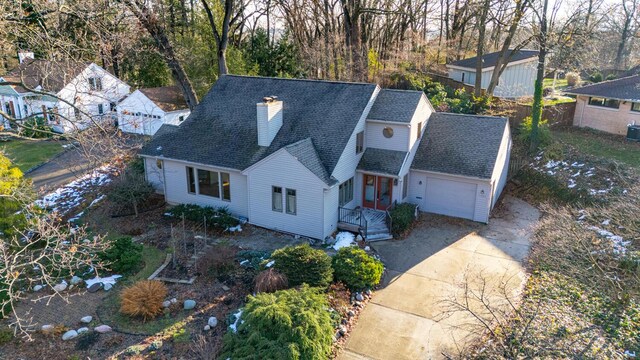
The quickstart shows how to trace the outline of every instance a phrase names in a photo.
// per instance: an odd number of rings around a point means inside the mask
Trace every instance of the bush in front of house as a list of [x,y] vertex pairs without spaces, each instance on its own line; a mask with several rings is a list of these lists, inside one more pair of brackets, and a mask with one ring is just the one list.
[[589,76],[589,80],[594,83],[598,83],[603,81],[603,76],[599,71],[595,71]]
[[215,208],[209,206],[203,207],[192,204],[180,204],[170,209],[167,214],[173,217],[180,218],[184,217],[186,220],[201,223],[206,219],[208,229],[215,229],[219,231],[223,231],[231,227],[237,226],[239,222],[231,215],[226,207]]
[[142,280],[123,290],[120,296],[121,303],[120,312],[131,317],[141,318],[145,321],[153,318],[162,313],[162,303],[167,295],[168,290],[164,283],[156,280]]
[[119,237],[112,241],[110,247],[105,251],[99,254],[99,257],[104,261],[108,263],[111,270],[119,274],[128,274],[138,269],[142,259],[143,246],[134,242],[131,237]]
[[48,125],[46,120],[42,117],[29,118],[31,119],[26,120],[22,127],[20,127],[20,131],[21,135],[27,137],[35,139],[39,139],[48,138],[52,137],[52,128]]
[[270,294],[266,293],[250,296],[241,316],[243,322],[239,322],[237,333],[230,332],[225,335],[223,349],[219,358],[267,360],[294,359],[323,360],[328,358],[331,352],[333,340],[333,327],[328,309],[329,304],[325,295],[321,290],[304,286],[299,289],[282,290]]
[[[538,125],[538,143],[540,147],[544,148],[552,142],[552,137],[550,129],[547,120],[541,120]],[[518,129],[518,140],[526,144],[530,143],[531,138],[532,126],[532,117],[531,116],[524,118]]]
[[392,226],[391,231],[394,236],[400,236],[410,229],[411,226],[415,219],[415,213],[416,205],[408,203],[399,204],[390,210],[390,214],[392,222]]
[[344,247],[338,250],[337,254],[332,258],[332,264],[334,271],[334,276],[337,281],[341,281],[352,290],[362,290],[368,288],[372,288],[380,282],[384,268],[382,262],[370,256],[363,250],[357,247]]
[[565,76],[566,81],[567,79],[567,85],[571,87],[577,86],[580,82],[581,81],[580,74],[577,72],[568,72]]
[[331,264],[331,259],[324,251],[311,248],[309,244],[302,244],[304,245],[290,246],[274,251],[271,258],[275,261],[273,267],[280,272],[287,276],[290,286],[297,286],[305,283],[311,286],[327,287],[331,282],[333,275]]

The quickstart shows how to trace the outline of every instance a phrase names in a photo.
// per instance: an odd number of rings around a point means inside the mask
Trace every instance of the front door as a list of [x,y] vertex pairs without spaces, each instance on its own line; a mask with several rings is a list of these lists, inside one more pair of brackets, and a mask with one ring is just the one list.
[[365,174],[363,176],[363,207],[384,210],[388,208],[392,200],[393,178],[384,177]]

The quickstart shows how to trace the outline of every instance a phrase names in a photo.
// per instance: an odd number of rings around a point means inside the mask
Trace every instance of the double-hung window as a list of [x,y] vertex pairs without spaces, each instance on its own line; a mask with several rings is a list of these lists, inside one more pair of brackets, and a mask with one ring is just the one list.
[[92,77],[88,79],[90,90],[95,91],[102,91],[102,82],[100,77]]
[[632,103],[631,107],[631,111],[638,112],[640,112],[640,103],[639,103],[633,102],[635,103]]
[[272,210],[278,212],[282,212],[283,208],[282,203],[283,205],[282,191],[282,187],[280,187],[272,186]]
[[359,154],[363,152],[364,146],[364,131],[360,131],[362,132],[357,133],[356,138],[356,154]]
[[188,193],[195,194],[196,192],[196,184],[195,179],[194,168],[192,167],[186,167],[187,181],[187,187]]
[[206,170],[198,169],[198,183],[199,189],[198,194],[202,195],[220,198],[220,191],[219,176],[218,172],[215,172]]
[[353,177],[339,185],[339,206],[343,206],[347,204],[353,200],[353,182],[354,178]]
[[297,211],[296,194],[296,190],[292,189],[286,189],[286,212],[287,214],[296,215]]

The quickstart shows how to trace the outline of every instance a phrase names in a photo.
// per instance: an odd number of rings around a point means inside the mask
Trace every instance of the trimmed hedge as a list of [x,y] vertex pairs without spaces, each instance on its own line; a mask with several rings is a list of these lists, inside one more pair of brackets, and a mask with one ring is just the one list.
[[306,285],[299,289],[282,290],[270,294],[266,293],[250,296],[241,316],[243,322],[239,322],[238,333],[229,332],[225,335],[221,359],[272,360],[300,359],[319,360],[327,359],[330,355],[333,341],[333,327],[328,309],[329,304],[325,295],[320,289],[310,288]]
[[392,227],[391,231],[394,236],[399,236],[409,229],[411,225],[415,219],[415,211],[416,205],[408,203],[399,204],[390,210],[390,214],[392,221]]
[[305,283],[311,286],[327,287],[331,282],[333,275],[331,264],[331,259],[324,251],[311,248],[307,243],[306,245],[290,246],[274,251],[271,258],[275,261],[274,268],[287,276],[290,286],[297,286]]
[[380,282],[384,268],[382,262],[371,257],[363,250],[357,247],[344,247],[339,250],[332,260],[332,267],[333,265],[335,279],[342,282],[352,290],[360,290],[373,287]]

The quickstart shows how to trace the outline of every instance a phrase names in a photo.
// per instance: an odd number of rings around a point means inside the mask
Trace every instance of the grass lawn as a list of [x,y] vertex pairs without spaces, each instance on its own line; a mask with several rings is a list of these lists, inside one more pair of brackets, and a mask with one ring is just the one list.
[[31,140],[12,138],[11,140],[4,142],[0,142],[0,150],[4,152],[7,157],[24,172],[38,165],[47,161],[64,150],[62,146],[64,143],[60,141],[52,140]]
[[[564,89],[568,87],[568,84],[566,79],[556,79],[555,86],[555,90],[560,90]],[[553,87],[553,78],[547,78],[543,79],[543,88],[552,87]]]
[[554,132],[554,137],[563,143],[573,146],[581,152],[591,155],[609,159],[617,161],[640,170],[640,143],[628,142],[621,136],[612,135],[590,130],[573,128],[565,130],[559,130]]

